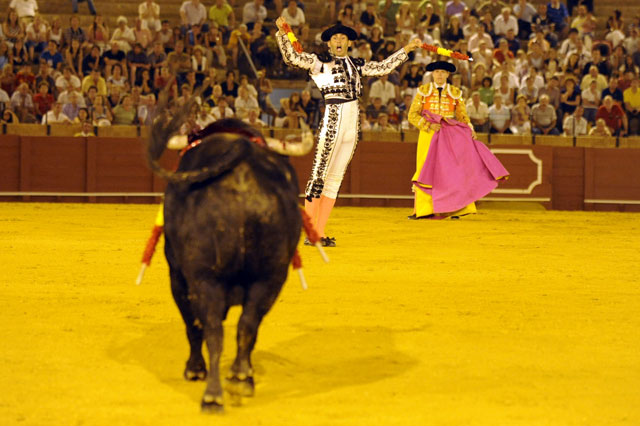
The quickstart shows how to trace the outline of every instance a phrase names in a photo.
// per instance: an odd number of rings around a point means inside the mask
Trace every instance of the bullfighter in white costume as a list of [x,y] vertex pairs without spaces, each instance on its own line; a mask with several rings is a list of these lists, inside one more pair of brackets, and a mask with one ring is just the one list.
[[324,97],[326,106],[324,116],[317,136],[317,148],[310,178],[305,191],[306,198],[305,209],[312,219],[322,237],[323,246],[335,246],[335,239],[326,237],[324,230],[335,201],[347,167],[355,151],[360,135],[359,98],[362,94],[362,76],[380,76],[388,74],[408,59],[408,54],[422,44],[417,38],[381,62],[365,61],[360,58],[352,58],[347,55],[348,49],[356,38],[356,32],[351,28],[338,24],[322,32],[322,40],[328,44],[329,54],[325,56],[296,51],[283,27],[287,22],[281,17],[276,21],[279,30],[276,37],[284,62],[288,65],[307,70]]

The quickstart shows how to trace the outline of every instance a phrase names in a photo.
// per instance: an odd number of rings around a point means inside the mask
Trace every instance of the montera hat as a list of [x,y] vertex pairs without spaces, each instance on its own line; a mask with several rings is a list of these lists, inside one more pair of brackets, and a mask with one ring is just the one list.
[[322,41],[327,42],[330,40],[333,35],[338,34],[345,34],[349,40],[354,41],[357,37],[357,33],[352,28],[345,26],[341,24],[337,24],[325,30],[321,35]]
[[434,71],[439,69],[447,71],[451,73],[452,73],[456,71],[456,66],[451,63],[443,61],[436,61],[427,65],[426,70],[427,71]]

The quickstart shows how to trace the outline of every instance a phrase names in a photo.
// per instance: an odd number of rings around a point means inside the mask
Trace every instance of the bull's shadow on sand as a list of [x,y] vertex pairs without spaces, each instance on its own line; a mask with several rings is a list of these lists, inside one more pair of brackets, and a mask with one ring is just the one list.
[[[311,329],[301,326],[301,334],[289,340],[274,343],[261,341],[260,335],[252,358],[256,382],[256,396],[244,402],[251,405],[259,405],[281,399],[304,397],[331,391],[345,387],[366,385],[405,373],[417,365],[418,361],[395,349],[395,334],[403,332],[381,327],[319,327]],[[147,325],[143,337],[126,342],[119,342],[111,346],[108,354],[112,359],[125,364],[138,364],[157,377],[159,381],[186,395],[196,403],[200,401],[205,386],[203,382],[189,382],[181,378],[188,354],[188,345],[181,322],[168,324]],[[221,362],[221,374],[224,379],[235,356],[235,321],[226,321],[223,354]],[[206,348],[203,354],[207,358]]]

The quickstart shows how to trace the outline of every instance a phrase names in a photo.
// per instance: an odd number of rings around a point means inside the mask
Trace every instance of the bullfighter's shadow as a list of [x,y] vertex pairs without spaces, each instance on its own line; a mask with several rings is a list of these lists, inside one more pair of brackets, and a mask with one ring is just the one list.
[[[261,342],[259,337],[252,359],[255,372],[256,396],[245,403],[254,406],[285,398],[306,397],[346,387],[365,385],[405,373],[417,365],[417,360],[395,349],[395,334],[403,332],[383,327],[319,327],[313,328],[301,326],[301,334],[290,340],[272,343]],[[113,345],[109,348],[109,356],[118,362],[126,364],[138,364],[156,376],[159,381],[186,395],[196,403],[201,399],[205,383],[184,381],[182,374],[188,354],[188,346],[181,323],[177,322],[148,325],[143,337]],[[226,375],[235,355],[235,322],[225,321],[224,347],[221,363],[221,376]],[[206,350],[202,353],[207,358]]]

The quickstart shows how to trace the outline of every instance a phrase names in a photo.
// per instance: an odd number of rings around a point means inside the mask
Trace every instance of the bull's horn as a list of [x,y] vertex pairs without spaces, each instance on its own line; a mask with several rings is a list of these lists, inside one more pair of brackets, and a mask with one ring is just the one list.
[[176,150],[180,150],[184,148],[188,145],[188,137],[185,135],[173,135],[169,140],[167,144],[167,148],[169,149]]
[[267,137],[264,138],[269,149],[283,155],[292,156],[304,156],[312,149],[314,141],[312,133],[310,129],[302,119],[300,119],[300,124],[302,132],[301,142],[294,142],[286,139],[289,139],[289,137],[283,140]]

